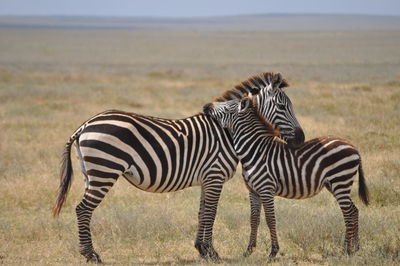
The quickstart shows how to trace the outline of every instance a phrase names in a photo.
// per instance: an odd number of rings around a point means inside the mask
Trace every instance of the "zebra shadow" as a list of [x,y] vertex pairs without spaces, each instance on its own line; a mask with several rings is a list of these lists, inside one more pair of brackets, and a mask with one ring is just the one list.
[[207,260],[200,258],[196,259],[181,259],[162,261],[151,261],[145,262],[141,261],[135,262],[131,262],[131,265],[206,265],[223,264],[221,265],[228,264],[236,264],[240,261],[239,257],[238,259],[232,258],[223,258],[222,257],[220,261],[215,262],[211,260]]

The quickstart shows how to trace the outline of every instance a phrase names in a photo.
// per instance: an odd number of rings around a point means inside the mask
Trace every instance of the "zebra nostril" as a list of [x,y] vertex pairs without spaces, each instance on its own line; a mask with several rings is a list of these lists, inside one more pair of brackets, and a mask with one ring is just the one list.
[[304,133],[301,127],[296,127],[293,132],[292,130],[286,139],[287,142],[290,147],[295,148],[299,146],[304,143],[305,139]]
[[206,114],[210,114],[213,107],[213,103],[209,103],[203,106],[203,112]]

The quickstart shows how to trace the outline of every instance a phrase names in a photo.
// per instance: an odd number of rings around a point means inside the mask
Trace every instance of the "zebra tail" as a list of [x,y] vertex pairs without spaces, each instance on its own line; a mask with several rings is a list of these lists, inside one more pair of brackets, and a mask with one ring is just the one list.
[[62,157],[60,173],[60,184],[58,190],[58,194],[55,205],[54,205],[52,213],[54,218],[58,216],[65,201],[70,187],[72,182],[73,172],[72,164],[71,159],[71,147],[73,143],[78,136],[74,134],[66,144],[63,152]]
[[368,206],[369,202],[369,192],[365,181],[364,174],[362,167],[361,161],[360,159],[359,170],[359,186],[358,193],[360,198],[365,205]]

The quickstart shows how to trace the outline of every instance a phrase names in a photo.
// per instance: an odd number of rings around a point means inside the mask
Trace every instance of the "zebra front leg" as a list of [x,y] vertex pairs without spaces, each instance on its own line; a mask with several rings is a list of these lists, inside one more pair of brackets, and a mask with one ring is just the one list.
[[215,261],[221,260],[218,254],[214,249],[212,241],[212,236],[213,226],[215,219],[218,203],[222,189],[223,184],[223,180],[218,178],[212,178],[210,177],[207,181],[203,183],[204,199],[204,209],[203,216],[201,220],[204,227],[202,235],[203,235],[203,240],[200,245],[198,249],[203,258],[211,259]]
[[[78,226],[78,231],[80,246],[80,254],[84,256],[87,260],[87,262],[98,263],[102,263],[99,255],[94,251],[91,236],[90,224],[93,211],[100,203],[106,194],[112,186],[115,183],[116,179],[107,179],[107,182],[100,182],[98,178],[94,178],[98,181],[90,182],[93,181],[93,177],[89,176],[89,188],[86,190],[82,200],[76,207],[76,211]],[[90,184],[96,184],[96,187],[93,185]],[[108,181],[113,180],[112,183]]]
[[279,246],[278,241],[276,230],[276,223],[274,209],[274,196],[272,192],[268,191],[267,192],[261,193],[260,194],[261,201],[263,205],[265,213],[266,221],[268,227],[270,232],[271,242],[271,251],[269,255],[269,258],[275,258],[279,250]]
[[252,254],[256,246],[257,238],[257,234],[260,221],[260,217],[261,203],[259,196],[250,188],[248,187],[249,191],[249,195],[251,208],[250,221],[251,228],[250,237],[249,243],[246,251],[243,255],[246,257]]
[[204,241],[204,226],[203,222],[204,208],[205,203],[204,194],[204,190],[202,186],[201,188],[201,192],[200,205],[198,215],[198,228],[196,237],[195,242],[195,247],[198,251],[199,252],[201,257],[205,257],[207,255],[205,251],[202,247],[202,245]]

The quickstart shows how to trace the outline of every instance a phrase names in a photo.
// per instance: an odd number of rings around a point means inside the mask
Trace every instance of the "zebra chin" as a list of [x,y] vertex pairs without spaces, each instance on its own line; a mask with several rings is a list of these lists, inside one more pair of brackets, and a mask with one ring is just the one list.
[[294,131],[295,132],[289,135],[291,136],[286,137],[285,134],[282,134],[283,137],[286,141],[288,146],[292,148],[296,148],[300,146],[304,143],[305,139],[305,136],[303,131],[301,127],[296,127]]

